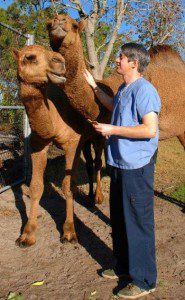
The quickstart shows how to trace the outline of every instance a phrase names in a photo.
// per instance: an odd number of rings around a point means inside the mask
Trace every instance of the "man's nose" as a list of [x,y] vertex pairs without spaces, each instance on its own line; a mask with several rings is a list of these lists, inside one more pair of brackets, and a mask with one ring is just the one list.
[[115,62],[118,63],[120,62],[120,57],[116,57],[116,58]]

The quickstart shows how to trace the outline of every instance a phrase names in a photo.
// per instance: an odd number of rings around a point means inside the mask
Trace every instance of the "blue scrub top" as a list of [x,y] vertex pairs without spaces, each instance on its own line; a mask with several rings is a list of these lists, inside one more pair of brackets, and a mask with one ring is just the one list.
[[[112,117],[111,124],[118,126],[135,126],[142,123],[142,117],[150,112],[154,112],[159,113],[161,108],[161,103],[160,98],[155,88],[152,84],[142,77],[141,77],[126,87],[125,84],[121,85],[114,99],[114,107]],[[110,135],[108,142],[108,157],[107,162],[109,165],[117,167],[123,169],[136,169],[144,166],[149,163],[151,158],[155,152],[158,146],[158,129],[155,138],[138,139],[122,137],[114,135]]]

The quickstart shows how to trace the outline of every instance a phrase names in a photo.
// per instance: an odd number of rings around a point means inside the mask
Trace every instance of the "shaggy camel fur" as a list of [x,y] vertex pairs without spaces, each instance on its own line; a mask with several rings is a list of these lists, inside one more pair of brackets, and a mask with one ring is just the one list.
[[184,83],[185,73],[185,66],[179,54],[169,46],[165,45],[159,45],[151,48],[150,50],[151,62],[148,67],[144,75],[157,89],[161,98],[162,104],[162,109],[160,114],[159,123],[159,127],[160,131],[159,138],[160,140],[164,140],[172,137],[177,136],[183,147],[185,148],[185,118],[184,114],[185,106],[185,87]]
[[17,240],[17,244],[22,247],[31,246],[36,242],[35,234],[37,225],[37,216],[38,204],[43,192],[43,175],[47,161],[47,151],[51,142],[57,145],[57,147],[64,149],[66,160],[65,175],[62,186],[62,190],[66,199],[66,219],[63,228],[63,233],[62,240],[68,240],[66,241],[77,240],[74,226],[73,205],[72,182],[83,142],[82,134],[85,127],[90,136],[92,129],[90,125],[86,122],[82,116],[75,111],[63,97],[59,88],[51,83],[58,84],[64,82],[65,66],[63,57],[58,53],[46,50],[43,46],[33,45],[35,46],[26,46],[19,51],[14,49],[14,55],[18,61],[18,78],[20,82],[20,95],[24,106],[28,115],[30,124],[32,131],[30,140],[32,164],[32,177],[30,187],[31,206],[28,221],[24,228],[23,233]]
[[[104,118],[105,114],[107,121],[109,118],[105,108],[98,106],[93,92],[85,80],[83,74],[85,67],[82,45],[80,38],[79,33],[83,27],[83,21],[78,22],[66,15],[57,15],[54,19],[48,22],[47,26],[49,33],[51,47],[55,51],[59,52],[64,56],[66,64],[66,76],[67,80],[63,87],[64,90],[67,95],[71,105],[82,114],[85,118],[97,119],[98,121],[105,122]],[[144,76],[151,82],[152,82],[157,89],[161,98],[162,104],[162,109],[159,120],[160,134],[160,140],[166,139],[174,136],[178,137],[181,143],[185,148],[185,136],[184,138],[185,126],[184,110],[185,104],[185,87],[183,81],[185,74],[185,69],[184,64],[178,53],[168,46],[157,46],[150,49],[151,58],[151,62]],[[121,81],[120,76],[115,75],[114,79],[110,77],[102,82],[106,85],[108,85],[114,93]]]
[[[47,28],[49,32],[50,44],[53,50],[62,54],[65,59],[66,65],[66,83],[60,87],[67,97],[70,104],[74,108],[87,119],[95,120],[106,123],[110,123],[111,116],[110,112],[103,107],[96,98],[93,91],[86,81],[83,74],[86,68],[86,65],[83,53],[83,48],[79,33],[80,33],[85,24],[83,20],[79,22],[66,15],[57,15],[54,20],[49,21],[47,24]],[[103,200],[103,195],[101,191],[100,172],[102,165],[102,161],[101,159],[105,141],[105,138],[95,133],[92,140],[88,140],[85,145],[83,152],[86,160],[86,164],[89,180],[89,191],[90,197],[93,193],[93,165],[94,165],[96,173],[95,203],[101,203]],[[105,80],[100,81],[98,85],[110,95],[114,95],[122,81],[122,77],[116,73]],[[91,141],[95,151],[95,160],[92,159],[91,152]]]

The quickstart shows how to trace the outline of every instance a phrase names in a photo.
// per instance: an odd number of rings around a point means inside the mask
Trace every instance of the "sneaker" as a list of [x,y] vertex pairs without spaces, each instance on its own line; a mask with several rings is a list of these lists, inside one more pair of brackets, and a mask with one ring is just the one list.
[[135,285],[131,283],[132,284],[129,284],[124,288],[119,291],[117,295],[117,296],[121,298],[132,299],[136,299],[142,296],[144,296],[150,293],[155,291],[155,288],[148,290],[142,289]]
[[119,274],[113,269],[109,269],[105,270],[101,273],[102,277],[110,279],[117,279],[121,277],[130,278],[130,276],[125,274]]

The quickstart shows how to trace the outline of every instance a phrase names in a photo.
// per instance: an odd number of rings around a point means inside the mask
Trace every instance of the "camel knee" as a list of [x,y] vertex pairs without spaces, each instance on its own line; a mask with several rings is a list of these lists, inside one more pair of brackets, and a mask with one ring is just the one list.
[[72,198],[73,194],[73,187],[74,187],[72,183],[71,179],[67,178],[64,178],[62,184],[62,192],[66,199],[67,198]]
[[37,181],[35,181],[35,179],[31,181],[29,190],[30,192],[30,196],[34,198],[38,198],[41,197],[42,194],[44,189],[44,185],[43,180]]
[[94,161],[95,165],[95,168],[96,172],[100,170],[101,170],[102,166],[102,160],[100,157],[99,159],[95,159]]

